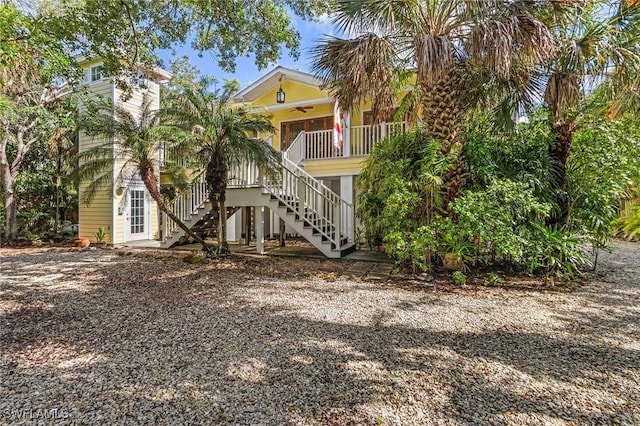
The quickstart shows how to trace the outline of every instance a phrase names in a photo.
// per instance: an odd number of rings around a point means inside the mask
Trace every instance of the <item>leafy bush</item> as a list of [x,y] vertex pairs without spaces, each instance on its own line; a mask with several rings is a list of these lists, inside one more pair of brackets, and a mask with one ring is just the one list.
[[434,211],[441,203],[439,192],[443,173],[450,167],[451,159],[442,156],[440,144],[427,138],[419,129],[408,134],[398,135],[381,141],[376,144],[357,181],[358,196],[357,203],[357,213],[364,223],[365,233],[369,241],[384,241],[386,251],[405,267],[416,270],[428,268],[431,254],[437,250],[435,231],[431,225],[435,217]]
[[468,142],[465,154],[469,176],[469,188],[475,190],[487,187],[497,180],[506,180],[523,183],[530,187],[537,198],[544,202],[550,202],[554,200],[555,190],[552,183],[556,171],[549,155],[549,147],[553,140],[553,136],[550,132],[548,124],[541,117],[533,116],[531,123],[521,125],[516,131],[508,132],[501,132],[491,127],[485,119],[478,118],[473,121],[465,135]]
[[640,204],[634,204],[629,207],[623,211],[621,216],[616,222],[617,227],[624,237],[630,240],[637,240],[640,236]]
[[467,276],[463,273],[460,271],[454,271],[452,275],[455,284],[460,286],[465,285],[467,280]]
[[544,272],[545,282],[550,275],[566,278],[573,278],[581,267],[589,266],[589,261],[586,255],[584,247],[585,247],[586,238],[580,234],[568,232],[557,228],[549,227],[540,227],[538,238],[531,240],[536,243],[531,245],[535,252],[535,257],[532,258],[531,270],[541,267]]
[[[620,198],[630,186],[640,178],[640,145],[635,131],[625,135],[621,124],[594,118],[575,135],[574,149],[568,163],[568,190],[562,194],[557,194],[557,170],[550,158],[549,149],[554,140],[548,129],[548,125],[535,116],[532,122],[511,133],[502,133],[490,128],[485,120],[477,120],[466,134],[468,142],[465,154],[468,176],[467,185],[461,196],[449,204],[449,211],[442,212],[440,196],[441,178],[451,165],[451,159],[442,156],[439,143],[428,139],[419,132],[393,137],[376,145],[358,181],[358,213],[365,226],[365,235],[385,244],[386,251],[404,267],[415,269],[430,268],[432,256],[438,255],[464,263],[464,267],[478,263],[489,265],[505,264],[516,270],[541,273],[547,278],[551,276],[573,277],[587,263],[584,244],[591,242],[597,247],[602,247],[610,234],[612,220],[617,216]],[[565,196],[569,201],[568,221],[560,225],[552,224],[557,208],[553,201]],[[633,213],[625,222],[630,233],[638,226]]]
[[495,261],[496,257],[508,260],[517,264],[526,264],[528,259],[530,242],[534,235],[537,226],[542,226],[550,210],[550,204],[539,202],[527,184],[505,180],[498,180],[491,183],[485,190],[475,191],[466,191],[463,196],[454,202],[452,207],[457,216],[459,233],[466,235],[468,239],[476,242],[479,260],[485,263]]
[[496,286],[501,284],[502,282],[502,278],[494,272],[489,272],[485,277],[483,280],[485,286]]
[[597,247],[604,246],[612,231],[612,225],[618,217],[620,202],[627,194],[630,188],[640,180],[640,130],[636,124],[627,119],[611,121],[598,117],[594,117],[584,124],[574,137],[572,154],[569,159],[567,168],[570,200],[567,227],[572,230],[586,234],[589,241]]

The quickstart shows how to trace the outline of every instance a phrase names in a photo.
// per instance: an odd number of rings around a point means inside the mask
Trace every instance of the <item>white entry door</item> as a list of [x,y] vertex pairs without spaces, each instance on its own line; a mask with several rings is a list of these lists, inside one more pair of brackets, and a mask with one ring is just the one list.
[[144,187],[130,187],[128,193],[128,199],[125,226],[125,233],[128,241],[134,240],[149,239],[149,209],[150,205],[147,193]]

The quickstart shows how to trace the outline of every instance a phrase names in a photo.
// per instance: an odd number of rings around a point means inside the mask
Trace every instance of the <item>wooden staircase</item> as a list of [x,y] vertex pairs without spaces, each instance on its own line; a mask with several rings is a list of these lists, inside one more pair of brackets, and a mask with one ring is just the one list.
[[[354,235],[354,215],[353,206],[290,160],[285,153],[274,175],[264,175],[254,164],[245,163],[231,170],[226,197],[226,204],[234,207],[227,212],[232,214],[242,207],[267,207],[326,256],[332,258],[339,258],[355,250]],[[217,221],[207,197],[206,185],[201,177],[192,184],[191,191],[180,195],[172,201],[172,210],[189,228],[205,233],[214,228]],[[162,216],[162,247],[170,247],[186,242],[185,233],[163,214]],[[256,229],[256,233],[262,234],[262,230]]]
[[[217,226],[219,214],[218,209],[211,209],[211,206],[209,202],[204,202],[202,211],[206,212],[203,217],[195,222],[190,228],[193,232],[201,238],[204,239],[217,235]],[[185,233],[182,233],[177,242],[172,245],[181,245],[194,243],[194,239]],[[229,218],[238,211],[242,207],[227,207],[227,218]],[[197,219],[198,215],[194,215],[194,219]]]

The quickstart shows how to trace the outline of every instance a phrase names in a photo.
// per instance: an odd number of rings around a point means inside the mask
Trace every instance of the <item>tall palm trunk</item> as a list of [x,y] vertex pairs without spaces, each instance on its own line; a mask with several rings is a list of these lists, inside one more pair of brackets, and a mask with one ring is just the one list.
[[219,255],[227,255],[230,253],[227,240],[227,234],[226,223],[227,219],[226,210],[226,190],[228,175],[228,167],[224,157],[219,153],[215,153],[211,158],[207,166],[205,178],[209,189],[209,198],[212,208],[218,208],[218,249]]
[[558,195],[555,200],[558,206],[558,213],[552,216],[549,220],[549,224],[564,224],[568,218],[569,212],[569,198],[567,194],[568,189],[567,162],[571,151],[573,136],[579,127],[575,122],[567,120],[568,121],[556,121],[551,128],[554,135],[554,143],[549,148],[549,154],[556,171],[555,176],[555,182],[556,188],[560,190]]
[[447,211],[449,203],[459,197],[466,180],[464,169],[463,145],[465,141],[462,137],[464,119],[466,111],[461,100],[462,77],[459,68],[453,68],[448,72],[444,72],[434,81],[421,81],[423,117],[426,134],[441,143],[443,154],[450,155],[454,149],[456,152],[452,166],[443,177],[443,211]]
[[143,182],[145,185],[151,196],[156,202],[160,210],[179,226],[183,231],[197,242],[202,245],[204,251],[211,253],[211,249],[207,245],[205,241],[195,233],[186,225],[171,211],[164,198],[158,189],[158,180],[153,167],[149,167],[140,170]]

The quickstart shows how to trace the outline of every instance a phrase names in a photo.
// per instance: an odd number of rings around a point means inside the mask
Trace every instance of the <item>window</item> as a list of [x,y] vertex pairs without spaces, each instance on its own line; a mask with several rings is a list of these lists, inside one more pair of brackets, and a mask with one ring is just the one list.
[[333,128],[333,116],[327,116],[325,117],[321,117],[310,119],[286,122],[281,122],[281,131],[280,133],[281,143],[280,147],[281,151],[285,151],[296,138],[301,131],[312,132],[310,131],[329,130]]
[[142,72],[138,72],[132,79],[132,85],[137,88],[141,89],[145,89],[149,88],[148,79],[146,75]]
[[[373,110],[363,111],[363,124],[366,125],[371,125],[373,122]],[[396,114],[398,110],[398,108],[393,108],[393,109],[392,113],[383,121],[389,123],[401,121],[406,121],[407,118],[405,113],[405,117],[401,120],[396,119]]]
[[102,80],[103,76],[103,67],[101,66],[95,66],[91,68],[90,81],[94,82]]

